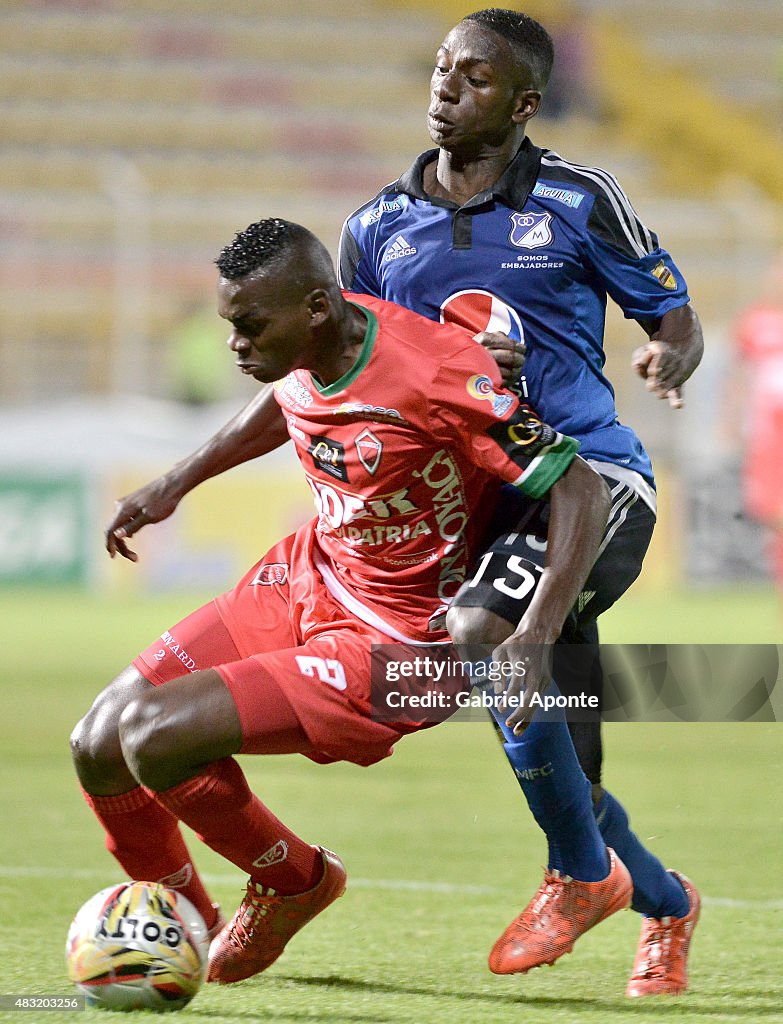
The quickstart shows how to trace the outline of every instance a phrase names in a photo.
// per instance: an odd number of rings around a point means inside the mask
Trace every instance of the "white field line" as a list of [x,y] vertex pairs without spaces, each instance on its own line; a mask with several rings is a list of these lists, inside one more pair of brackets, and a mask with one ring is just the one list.
[[[493,886],[404,879],[369,879],[349,876],[349,888],[416,892],[468,896],[495,896],[503,894],[506,890]],[[94,869],[74,869],[36,866],[0,865],[0,879],[29,878],[74,880],[79,879],[101,881],[106,885],[112,884],[105,871]],[[716,908],[739,909],[762,911],[783,911],[783,898],[760,900],[739,899],[728,897],[702,896],[703,904]],[[242,875],[227,873],[204,873],[201,878],[209,885],[244,885]]]

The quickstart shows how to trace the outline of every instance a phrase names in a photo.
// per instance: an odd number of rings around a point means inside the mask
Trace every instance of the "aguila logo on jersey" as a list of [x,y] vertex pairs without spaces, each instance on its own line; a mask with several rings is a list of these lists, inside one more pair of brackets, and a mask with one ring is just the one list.
[[345,482],[349,481],[345,463],[344,445],[340,442],[325,436],[317,435],[312,435],[307,449],[311,456],[316,467],[331,476]]
[[368,227],[380,220],[385,214],[402,211],[407,203],[407,196],[401,196],[393,200],[382,201],[375,207],[365,212],[360,218],[360,222],[364,227]]
[[264,586],[283,585],[288,582],[289,567],[287,563],[264,563],[259,568],[256,574],[250,583],[251,586],[260,585]]
[[533,249],[542,247],[552,242],[554,237],[551,225],[551,215],[547,212],[541,213],[515,213],[511,214],[512,227],[509,236],[510,243],[518,248]]
[[383,443],[368,429],[364,429],[356,438],[354,442],[359,460],[370,475],[374,475],[379,466],[383,449]]
[[573,209],[577,209],[585,197],[584,193],[558,187],[551,186],[538,182],[532,191],[531,195],[538,197],[550,199],[560,202]]
[[669,268],[665,264],[661,259],[656,266],[650,272],[666,290],[676,290],[677,286],[676,278]]
[[466,383],[466,389],[469,395],[479,400],[485,400],[491,403],[493,413],[500,418],[513,403],[514,399],[510,394],[502,395],[496,393],[491,379],[485,375],[472,375]]
[[482,332],[500,332],[517,341],[524,342],[524,334],[522,324],[516,310],[488,291],[477,289],[467,289],[451,294],[440,306],[440,323],[453,324],[465,328],[475,334]]

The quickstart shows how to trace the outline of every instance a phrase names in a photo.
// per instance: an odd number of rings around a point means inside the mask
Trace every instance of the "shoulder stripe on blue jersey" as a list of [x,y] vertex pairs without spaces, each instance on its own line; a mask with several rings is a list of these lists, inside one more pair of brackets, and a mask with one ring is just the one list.
[[639,218],[628,198],[613,175],[599,168],[583,166],[565,160],[551,150],[542,156],[542,163],[554,167],[563,167],[594,182],[599,185],[616,213],[619,223],[632,248],[640,258],[647,255],[655,249],[650,232]]
[[373,198],[356,209],[344,220],[341,230],[338,245],[338,252],[339,256],[337,272],[338,282],[342,288],[350,288],[354,282],[346,280],[344,271],[345,269],[343,255],[347,253],[346,236],[350,236],[356,244],[349,227],[349,222],[372,207],[385,194],[394,189],[396,182],[390,182],[377,192]]

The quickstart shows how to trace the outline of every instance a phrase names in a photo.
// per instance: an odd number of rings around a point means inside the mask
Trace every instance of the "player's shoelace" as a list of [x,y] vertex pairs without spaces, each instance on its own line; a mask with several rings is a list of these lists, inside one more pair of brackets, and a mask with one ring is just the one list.
[[263,924],[268,914],[282,906],[283,897],[270,895],[261,895],[255,889],[252,883],[248,883],[247,893],[231,924],[228,936],[229,941],[240,948],[245,948],[252,944],[257,934],[257,926]]
[[525,912],[516,919],[513,926],[515,932],[522,932],[538,930],[547,931],[550,925],[551,916],[557,908],[558,902],[564,902],[566,897],[566,883],[571,881],[570,876],[561,876],[558,871],[546,871],[544,880],[537,894]]
[[671,918],[647,919],[651,922],[655,920],[655,924],[648,924],[649,931],[645,935],[643,940],[645,955],[636,972],[636,976],[652,979],[663,978],[666,972],[666,965],[673,937],[671,927]]

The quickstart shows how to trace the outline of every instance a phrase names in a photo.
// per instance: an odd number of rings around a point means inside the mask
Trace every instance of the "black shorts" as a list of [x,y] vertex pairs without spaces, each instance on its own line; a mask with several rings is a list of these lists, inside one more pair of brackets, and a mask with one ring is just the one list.
[[[612,494],[610,515],[596,561],[555,646],[553,676],[562,693],[582,693],[598,696],[599,713],[581,713],[577,721],[568,722],[580,762],[589,780],[596,784],[600,782],[602,757],[600,718],[603,678],[599,655],[597,617],[613,605],[639,575],[655,524],[655,515],[641,497],[626,483],[604,476]],[[454,606],[483,608],[517,625],[529,605],[545,563],[549,510],[549,503],[522,499],[509,490],[501,503],[487,536],[488,542],[471,578],[463,586],[454,601]]]

